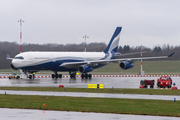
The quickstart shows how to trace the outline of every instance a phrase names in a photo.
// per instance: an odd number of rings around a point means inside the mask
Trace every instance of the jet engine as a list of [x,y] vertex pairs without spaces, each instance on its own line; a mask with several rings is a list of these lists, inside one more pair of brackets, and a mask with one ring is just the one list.
[[121,68],[125,70],[126,69],[133,68],[135,66],[130,62],[125,61],[123,62],[122,62],[119,64],[120,68]]
[[93,68],[89,66],[85,65],[81,65],[78,69],[81,73],[87,73],[93,71]]

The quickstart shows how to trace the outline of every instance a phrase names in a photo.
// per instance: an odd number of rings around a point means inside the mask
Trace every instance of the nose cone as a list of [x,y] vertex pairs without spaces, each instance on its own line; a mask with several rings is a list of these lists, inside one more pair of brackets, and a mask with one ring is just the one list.
[[11,68],[15,70],[18,70],[18,68],[16,68],[16,63],[14,59],[13,59],[11,64]]

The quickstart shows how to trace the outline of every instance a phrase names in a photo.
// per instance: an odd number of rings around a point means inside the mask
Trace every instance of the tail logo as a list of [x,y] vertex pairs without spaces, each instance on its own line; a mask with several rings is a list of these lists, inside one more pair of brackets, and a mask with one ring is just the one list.
[[113,52],[117,52],[119,42],[120,38],[120,34],[122,27],[117,27],[109,43],[107,47],[104,51],[106,53],[108,53],[111,52],[109,53]]

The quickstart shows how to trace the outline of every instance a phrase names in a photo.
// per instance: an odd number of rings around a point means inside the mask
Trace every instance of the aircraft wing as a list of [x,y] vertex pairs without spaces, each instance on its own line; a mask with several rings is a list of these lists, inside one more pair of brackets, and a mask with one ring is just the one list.
[[105,63],[106,64],[110,62],[124,61],[131,60],[133,61],[134,60],[149,59],[165,58],[171,57],[174,53],[174,52],[169,55],[167,56],[150,57],[144,57],[140,58],[142,57],[138,58],[129,58],[117,59],[103,60],[90,61],[78,62],[67,62],[60,65],[61,66],[68,68],[72,68],[79,67],[81,65],[87,65],[94,66],[95,64],[102,63],[102,64]]

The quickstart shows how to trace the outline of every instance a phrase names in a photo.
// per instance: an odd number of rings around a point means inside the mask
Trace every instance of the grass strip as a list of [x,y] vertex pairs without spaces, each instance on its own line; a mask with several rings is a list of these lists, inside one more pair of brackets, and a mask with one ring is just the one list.
[[[30,109],[51,110],[64,111],[68,111],[89,112],[108,113],[125,114],[146,115],[165,116],[169,116],[180,117],[180,111],[179,113],[180,107],[180,101],[176,101],[175,103],[172,99],[172,101],[152,100],[132,99],[125,99],[105,98],[95,98],[75,97],[64,97],[48,96],[44,96],[24,95],[0,95],[0,107],[3,108],[13,108]],[[43,109],[43,104],[45,104],[45,106]]]
[[180,95],[180,91],[179,90],[163,89],[126,89],[118,88],[112,89],[108,88],[100,89],[96,89],[80,88],[66,88],[50,87],[0,87],[0,90],[18,90],[23,91],[21,90],[26,91],[45,91],[62,92],[82,92],[99,93],[111,93],[128,94],[138,94],[155,95]]

